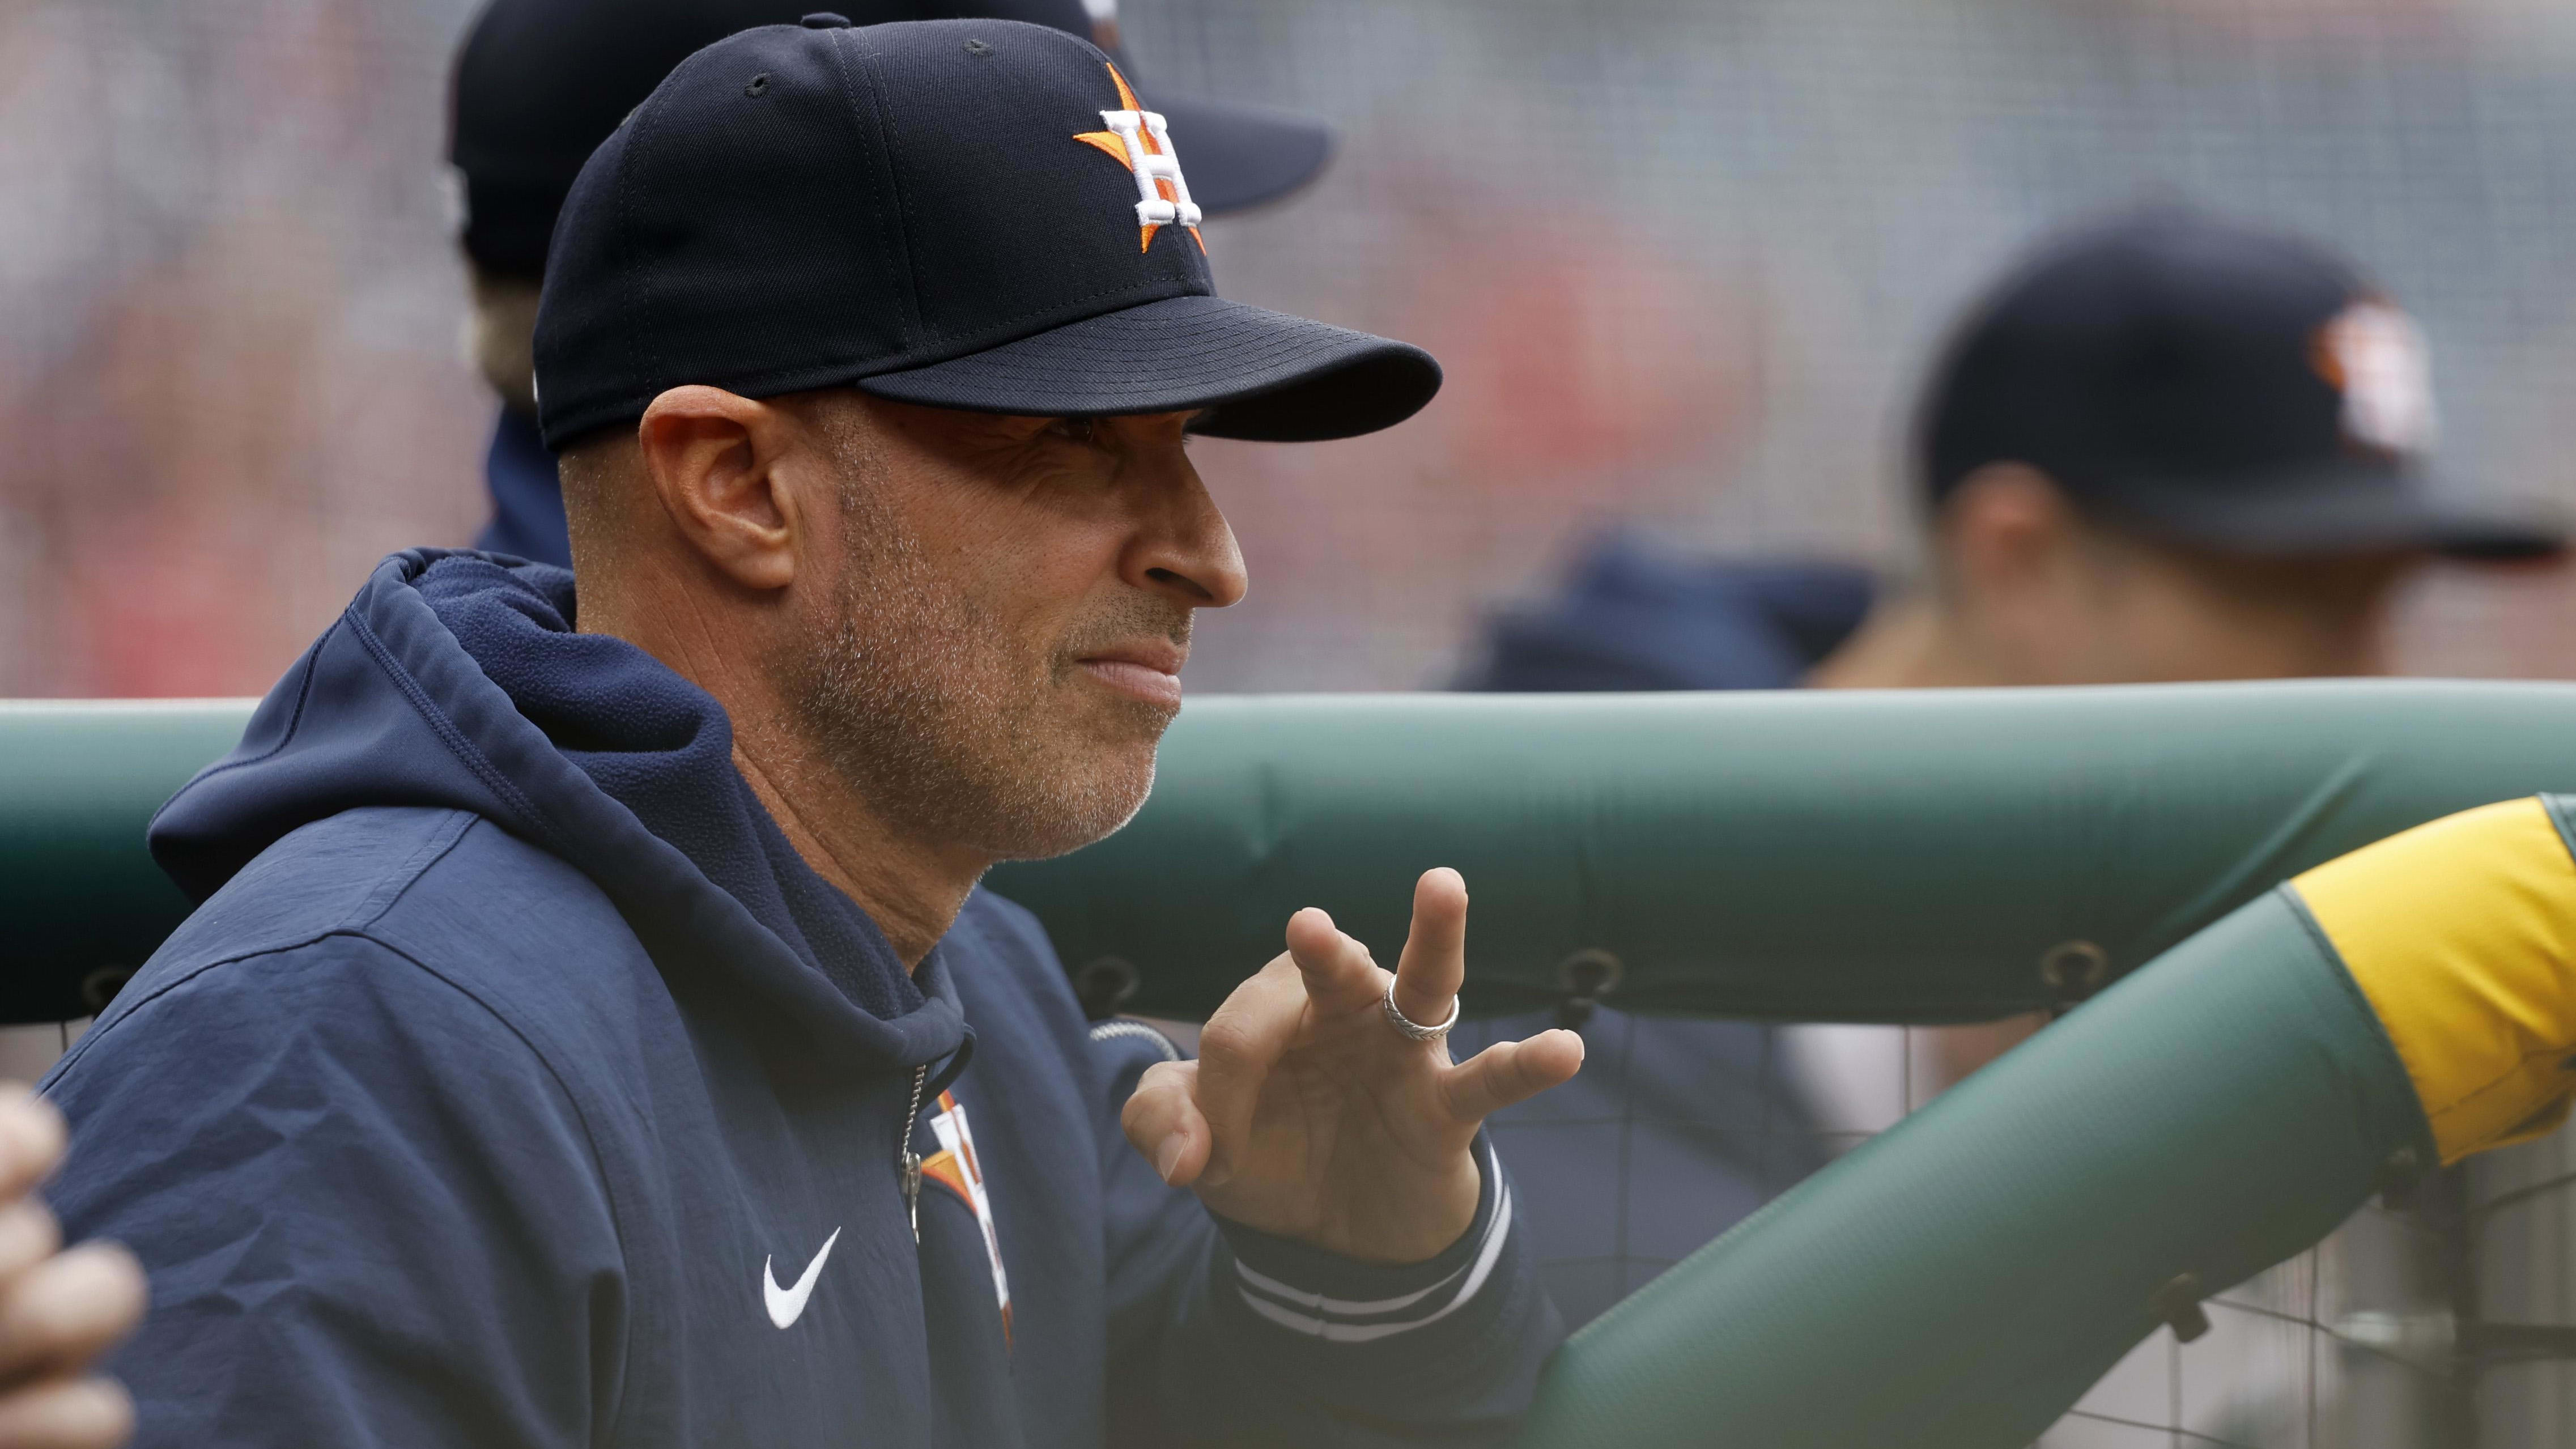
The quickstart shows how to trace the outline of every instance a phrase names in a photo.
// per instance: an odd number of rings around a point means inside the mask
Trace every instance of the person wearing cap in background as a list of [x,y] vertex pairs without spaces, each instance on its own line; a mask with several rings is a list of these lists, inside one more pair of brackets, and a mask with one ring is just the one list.
[[543,441],[559,455],[578,571],[441,549],[394,554],[256,711],[239,748],[174,795],[151,829],[155,857],[202,902],[46,1082],[82,1138],[55,1196],[66,1224],[126,1241],[151,1272],[157,1311],[120,1359],[148,1444],[453,1446],[1470,1444],[1507,1437],[1559,1335],[1480,1119],[1575,1074],[1580,1038],[1553,1031],[1454,1063],[1443,1042],[1463,972],[1466,893],[1454,871],[1413,882],[1414,929],[1392,974],[1316,910],[1284,922],[1287,946],[1209,1021],[1194,1063],[1142,1029],[1093,1036],[1035,919],[976,886],[993,861],[1068,851],[1120,827],[1144,800],[1197,612],[1243,596],[1241,555],[1185,448],[1189,434],[1313,441],[1394,426],[1431,399],[1440,371],[1418,348],[1218,299],[1176,128],[1141,106],[1109,56],[1062,30],[993,19],[851,26],[819,14],[734,35],[683,60],[586,163],[553,238],[534,349]]
[[[449,148],[472,304],[468,348],[502,405],[485,463],[491,510],[475,548],[569,567],[571,555],[554,457],[538,437],[533,389],[533,331],[550,239],[570,188],[588,155],[675,65],[695,50],[745,28],[796,21],[807,7],[787,0],[491,0],[471,26],[457,54],[450,87]],[[1194,203],[1209,216],[1277,200],[1312,180],[1328,157],[1332,136],[1320,122],[1264,108],[1164,96],[1147,88],[1146,99],[1190,145]],[[1094,40],[1133,77],[1117,41],[1114,0],[968,0],[881,0],[853,16],[858,23],[984,16],[1043,24]]]
[[[2436,425],[2424,344],[2415,323],[2343,261],[2308,241],[2176,206],[2105,217],[2047,242],[1970,312],[1933,370],[1918,414],[1914,464],[1923,490],[1930,558],[1922,588],[1887,592],[1862,572],[1820,564],[1687,562],[1615,538],[1588,560],[1565,597],[1499,618],[1467,687],[1494,690],[2002,686],[2358,675],[2385,670],[2384,618],[2395,587],[2427,559],[2508,560],[2552,556],[2564,541],[2555,525],[2466,506],[2431,488],[2425,463]],[[1520,1203],[1552,1293],[1573,1326],[1590,1319],[1823,1162],[1810,1095],[1834,1101],[1837,1121],[1876,1115],[1854,1078],[1904,1077],[1907,1064],[1852,1062],[1853,1036],[1719,1021],[1647,1020],[1603,1007],[1584,1021],[1593,1064],[1566,1090],[1497,1117],[1493,1137],[1526,1186]],[[1932,1032],[1932,1077],[1953,1081],[2035,1028],[2031,1020]],[[1509,1038],[1538,1019],[1506,1019],[1461,1029],[1468,1040]]]
[[2426,348],[2418,325],[2341,259],[2304,239],[2163,206],[2100,223],[2049,244],[1971,316],[1936,369],[1918,425],[1918,465],[1930,519],[1932,561],[1924,589],[1886,600],[1806,681],[1824,687],[2064,684],[2363,675],[2386,670],[2386,609],[2396,584],[2430,558],[2509,562],[2554,556],[2565,542],[2555,523],[2476,506],[2434,487],[2426,463],[2438,429]]

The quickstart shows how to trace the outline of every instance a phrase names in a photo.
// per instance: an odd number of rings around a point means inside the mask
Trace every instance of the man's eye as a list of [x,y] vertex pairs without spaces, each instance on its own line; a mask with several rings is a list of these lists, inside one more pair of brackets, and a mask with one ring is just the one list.
[[1057,418],[1048,424],[1044,431],[1046,435],[1089,446],[1097,441],[1097,419],[1085,417]]

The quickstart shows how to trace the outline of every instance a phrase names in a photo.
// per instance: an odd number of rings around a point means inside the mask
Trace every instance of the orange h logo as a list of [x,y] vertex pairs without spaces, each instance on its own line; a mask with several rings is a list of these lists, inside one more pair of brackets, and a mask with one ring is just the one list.
[[1107,67],[1123,108],[1099,112],[1109,130],[1077,134],[1074,139],[1109,154],[1131,172],[1141,196],[1134,210],[1141,228],[1140,251],[1148,249],[1159,227],[1177,224],[1186,229],[1204,252],[1204,242],[1196,229],[1203,212],[1191,199],[1162,115],[1144,110],[1114,63]]

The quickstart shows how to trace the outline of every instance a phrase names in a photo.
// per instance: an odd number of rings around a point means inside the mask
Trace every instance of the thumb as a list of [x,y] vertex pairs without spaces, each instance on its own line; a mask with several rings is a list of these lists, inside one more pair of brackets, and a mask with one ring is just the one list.
[[1146,1071],[1121,1112],[1122,1131],[1133,1148],[1149,1162],[1168,1185],[1189,1186],[1198,1180],[1209,1162],[1214,1136],[1196,1100],[1197,1061],[1159,1063]]

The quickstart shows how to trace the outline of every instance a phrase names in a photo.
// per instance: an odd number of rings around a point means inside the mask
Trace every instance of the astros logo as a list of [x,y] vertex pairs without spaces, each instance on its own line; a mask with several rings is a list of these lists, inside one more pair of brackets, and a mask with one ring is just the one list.
[[1098,148],[1129,169],[1141,195],[1135,209],[1141,228],[1140,251],[1149,248],[1159,227],[1176,224],[1185,228],[1204,253],[1205,245],[1196,227],[1203,213],[1190,197],[1162,115],[1144,110],[1114,63],[1107,67],[1123,108],[1099,112],[1109,130],[1077,134],[1073,139]]
[[2428,452],[2439,429],[2423,332],[2407,314],[2383,301],[2367,298],[2354,302],[2321,327],[2311,345],[2311,364],[2342,396],[2342,431],[2349,440],[2373,450],[2401,456]]
[[942,1150],[921,1162],[923,1179],[946,1187],[972,1211],[987,1247],[1000,1316],[1007,1343],[1012,1333],[1011,1299],[990,1197],[964,1109],[951,1091],[943,1091],[937,1100],[940,1110],[931,1123]]

